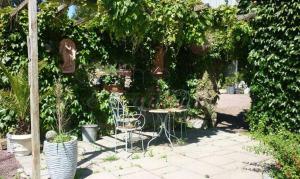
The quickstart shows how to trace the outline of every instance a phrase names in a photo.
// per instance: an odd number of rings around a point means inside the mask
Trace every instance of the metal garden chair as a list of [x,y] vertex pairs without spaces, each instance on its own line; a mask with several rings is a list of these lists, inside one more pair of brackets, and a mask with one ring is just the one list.
[[[175,90],[171,92],[175,95],[179,102],[178,111],[175,110],[174,117],[174,123],[175,121],[175,120],[180,123],[181,139],[183,136],[183,124],[184,126],[185,135],[187,138],[187,123],[186,118],[187,120],[187,115],[190,105],[190,99],[189,94],[186,90],[180,89],[179,90]],[[181,114],[181,118],[176,118],[176,114]],[[175,124],[173,124],[173,132],[175,136],[175,130],[174,128]]]
[[[113,114],[113,118],[115,126],[115,140],[116,142],[115,147],[115,151],[116,153],[117,143],[117,132],[119,131],[123,133],[125,133],[125,148],[127,152],[128,150],[128,141],[130,142],[131,148],[132,149],[133,142],[132,139],[132,133],[137,132],[142,142],[142,149],[144,153],[144,144],[143,139],[141,136],[142,130],[145,124],[145,118],[141,113],[138,107],[134,106],[128,106],[125,102],[120,95],[112,94],[110,97],[109,102],[111,110]],[[131,112],[134,111],[135,109],[135,112]]]

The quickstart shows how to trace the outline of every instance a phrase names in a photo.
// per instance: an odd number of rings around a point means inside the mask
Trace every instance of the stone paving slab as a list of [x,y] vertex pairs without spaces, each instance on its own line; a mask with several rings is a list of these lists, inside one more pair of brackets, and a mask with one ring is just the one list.
[[[264,162],[268,161],[271,158],[261,155],[257,155],[247,150],[249,146],[258,144],[247,136],[236,133],[230,133],[222,131],[216,131],[215,134],[198,141],[189,143],[189,141],[182,145],[176,144],[173,150],[166,144],[159,145],[150,147],[145,154],[140,151],[130,153],[124,151],[124,143],[120,142],[117,153],[114,152],[114,147],[115,141],[110,137],[104,137],[94,144],[82,142],[78,142],[79,150],[77,175],[81,178],[101,178],[105,179],[118,178],[128,178],[133,179],[136,177],[145,179],[166,178],[176,179],[185,177],[189,179],[214,178],[229,178],[243,179],[245,178],[258,179],[262,178]],[[26,173],[31,174],[31,156],[25,157],[18,157],[19,162],[24,168]],[[44,160],[42,160],[42,170],[43,178],[48,178],[46,165]]]

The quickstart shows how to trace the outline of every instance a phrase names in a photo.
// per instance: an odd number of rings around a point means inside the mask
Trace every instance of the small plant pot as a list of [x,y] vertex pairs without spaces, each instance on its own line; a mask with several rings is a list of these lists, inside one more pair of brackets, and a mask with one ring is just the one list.
[[98,125],[94,124],[90,124],[92,125],[86,125],[82,126],[82,140],[85,142],[94,142],[98,139],[97,138]]
[[77,155],[78,151],[77,142],[77,137],[73,136],[72,135],[72,140],[67,142],[61,143],[53,143],[46,141],[44,141],[44,152],[47,166],[49,175],[51,179],[69,179],[74,178],[76,172],[77,164]]
[[26,156],[31,154],[32,150],[32,139],[31,134],[25,135],[17,135],[7,134],[7,148],[8,152],[14,153],[17,156]]
[[233,86],[228,86],[227,89],[227,93],[230,94],[234,94],[235,92],[235,87]]
[[123,76],[132,76],[132,71],[131,70],[121,69],[119,71],[118,69],[118,73],[117,71],[118,75]]
[[124,91],[123,87],[119,85],[112,84],[110,85],[104,85],[104,89],[110,92],[114,92],[123,93]]

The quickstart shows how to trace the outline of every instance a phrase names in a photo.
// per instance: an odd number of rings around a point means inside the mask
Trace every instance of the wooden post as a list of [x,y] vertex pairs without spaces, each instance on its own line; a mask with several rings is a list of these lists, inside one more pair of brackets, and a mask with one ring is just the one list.
[[28,5],[29,28],[29,44],[28,48],[29,56],[29,71],[30,77],[29,75],[30,93],[30,110],[31,124],[32,146],[32,153],[33,157],[32,164],[32,179],[40,179],[40,134],[39,127],[40,129],[39,122],[39,96],[38,73],[38,45],[37,22],[37,0],[29,0]]

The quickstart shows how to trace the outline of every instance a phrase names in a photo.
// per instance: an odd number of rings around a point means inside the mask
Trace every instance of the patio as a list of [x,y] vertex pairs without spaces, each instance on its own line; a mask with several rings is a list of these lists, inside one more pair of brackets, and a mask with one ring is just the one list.
[[[255,154],[249,151],[249,147],[253,146],[257,143],[252,140],[245,134],[219,130],[205,131],[200,130],[189,131],[190,139],[184,144],[175,144],[173,151],[166,143],[158,145],[151,145],[144,156],[142,152],[129,153],[125,152],[121,142],[119,142],[121,148],[116,154],[114,151],[115,142],[113,136],[107,136],[103,137],[95,143],[91,144],[83,142],[78,142],[79,150],[77,174],[77,178],[101,178],[105,179],[120,178],[132,178],[137,177],[145,179],[166,178],[173,178],[171,179],[186,177],[190,179],[209,178],[241,178],[245,179],[262,178],[262,174],[266,163],[270,162],[269,157]],[[31,156],[26,157],[21,157],[17,158],[24,168],[27,175],[31,170]],[[43,178],[48,178],[45,162],[42,155],[42,174]],[[146,137],[150,138],[152,133],[144,133]]]
[[[248,136],[243,127],[239,125],[242,120],[240,113],[244,110],[249,108],[250,98],[246,95],[221,95],[218,104],[217,110],[222,118],[217,128],[209,130],[202,130],[192,129],[188,130],[188,141],[174,141],[174,150],[169,146],[167,140],[163,138],[152,143],[144,156],[141,150],[137,151],[135,147],[140,147],[140,143],[134,146],[134,153],[129,153],[125,152],[124,145],[121,141],[123,136],[120,134],[116,137],[120,139],[117,153],[114,152],[115,146],[114,136],[105,136],[93,144],[79,141],[78,158],[77,178],[101,178],[105,179],[118,178],[132,178],[137,177],[145,179],[166,178],[171,178],[173,179],[187,177],[190,179],[209,178],[246,178],[263,178],[263,172],[268,165],[272,160],[268,156],[257,155],[248,149],[258,144]],[[19,157],[17,158],[24,168],[26,174],[30,174],[31,170],[31,156],[26,157]],[[42,156],[42,174],[43,178],[48,178],[47,170],[43,155]],[[143,136],[146,142],[150,140],[153,134],[152,132],[144,132]],[[232,120],[236,120],[238,124],[234,124]],[[231,121],[226,119],[231,115]]]

